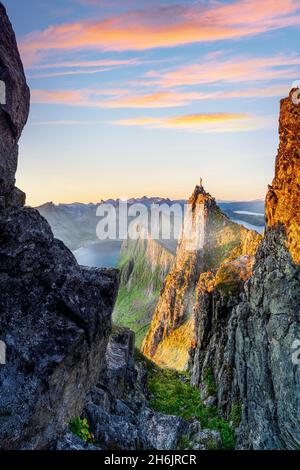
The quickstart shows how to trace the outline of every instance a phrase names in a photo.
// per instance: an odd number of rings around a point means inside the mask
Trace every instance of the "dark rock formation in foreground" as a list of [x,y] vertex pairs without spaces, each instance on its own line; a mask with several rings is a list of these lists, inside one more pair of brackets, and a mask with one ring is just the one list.
[[18,141],[29,111],[29,94],[13,31],[2,4],[0,4],[0,78],[6,85],[6,105],[0,105],[0,328],[0,340],[6,343],[6,365],[0,365],[0,449],[37,449],[48,448],[57,435],[66,429],[71,418],[81,413],[87,393],[99,380],[111,327],[111,315],[118,287],[118,276],[115,270],[86,269],[79,266],[70,251],[59,241],[55,239],[47,222],[37,211],[24,207],[25,195],[14,187],[18,150]]

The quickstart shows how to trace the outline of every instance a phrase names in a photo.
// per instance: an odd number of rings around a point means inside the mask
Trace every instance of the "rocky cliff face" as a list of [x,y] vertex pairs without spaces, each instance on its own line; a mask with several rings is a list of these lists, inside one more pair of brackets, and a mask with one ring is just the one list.
[[203,279],[198,285],[198,295],[195,312],[197,344],[190,365],[193,384],[200,388],[203,399],[218,405],[219,409],[226,418],[234,418],[237,425],[241,422],[238,432],[238,446],[242,448],[263,449],[298,449],[300,445],[299,435],[300,423],[299,365],[294,361],[296,340],[300,338],[299,306],[300,301],[299,236],[299,207],[300,193],[299,178],[300,144],[299,137],[300,107],[292,103],[291,96],[281,101],[280,122],[280,142],[273,185],[269,189],[266,200],[266,213],[267,225],[265,235],[257,251],[252,274],[246,269],[244,277],[245,287],[241,283],[234,292],[212,287],[210,278]]
[[293,102],[293,96],[297,94],[297,90],[292,89],[289,97],[281,101],[281,106],[279,124],[279,133],[280,141],[278,154],[276,160],[275,177],[266,197],[266,216],[267,224],[269,228],[275,227],[281,224],[284,228],[286,235],[286,243],[290,254],[296,264],[300,264],[300,200],[299,196],[300,190],[300,115],[299,106]]
[[174,260],[174,254],[163,243],[153,239],[149,236],[135,240],[128,240],[123,242],[120,256],[119,267],[121,271],[120,286],[119,292],[113,316],[114,322],[119,325],[130,327],[136,334],[136,344],[139,348],[149,328],[153,313],[156,307],[161,289],[165,278],[169,272]]
[[[178,247],[174,265],[165,281],[158,304],[151,323],[151,327],[143,344],[143,353],[159,365],[174,368],[181,370],[187,368],[190,354],[197,344],[196,320],[197,314],[197,296],[201,291],[200,286],[205,277],[212,291],[214,284],[220,285],[225,284],[227,289],[235,289],[239,285],[245,270],[251,272],[251,259],[242,258],[247,255],[253,258],[261,237],[255,232],[250,231],[233,222],[221,212],[214,199],[206,192],[202,186],[197,186],[189,201],[189,211],[185,220],[185,227],[182,238]],[[236,265],[231,263],[236,259]]]
[[0,79],[5,85],[5,99],[0,105],[0,133],[1,137],[0,144],[0,207],[15,205],[20,205],[25,202],[25,197],[23,193],[14,188],[18,156],[18,141],[24,126],[27,120],[29,108],[29,90],[27,86],[23,68],[18,51],[15,36],[3,5],[0,2],[0,22],[1,26],[0,43]]
[[300,169],[300,106],[293,103],[291,96],[281,101],[279,134],[280,144],[276,162],[275,177],[266,199],[266,211],[267,225],[266,234],[257,254],[253,275],[246,285],[244,301],[236,308],[235,315],[237,319],[236,344],[236,378],[239,388],[243,405],[242,423],[240,437],[240,446],[267,449],[273,448],[300,449],[300,365],[293,359],[295,355],[295,341],[300,339],[300,317],[299,313],[300,301],[299,233]]
[[6,345],[6,365],[0,365],[0,449],[35,449],[48,448],[55,437],[67,427],[71,418],[81,413],[88,392],[98,381],[104,359],[108,339],[111,329],[111,316],[118,285],[118,273],[113,270],[86,269],[79,266],[70,251],[59,241],[55,239],[48,224],[37,211],[24,207],[24,194],[14,188],[18,149],[18,141],[29,111],[29,94],[13,31],[2,4],[0,4],[0,79],[6,83],[6,104],[0,107],[0,288],[0,338]]

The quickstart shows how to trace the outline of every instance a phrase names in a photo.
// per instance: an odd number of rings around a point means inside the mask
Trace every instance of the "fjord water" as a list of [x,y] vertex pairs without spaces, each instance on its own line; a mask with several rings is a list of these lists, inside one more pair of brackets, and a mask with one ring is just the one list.
[[[73,252],[74,255],[77,261],[80,265],[91,267],[105,267],[109,268],[112,267],[116,267],[118,263],[122,241],[117,240],[115,241],[105,240],[107,241],[100,241],[96,243],[86,245],[81,247]],[[264,227],[253,225],[241,220],[233,220],[236,222],[251,230],[255,230],[259,233],[263,232]]]
[[90,244],[82,247],[72,253],[75,255],[77,262],[81,265],[92,267],[116,267],[119,257],[121,245],[121,241],[112,241],[108,240],[106,241],[99,241],[99,243]]

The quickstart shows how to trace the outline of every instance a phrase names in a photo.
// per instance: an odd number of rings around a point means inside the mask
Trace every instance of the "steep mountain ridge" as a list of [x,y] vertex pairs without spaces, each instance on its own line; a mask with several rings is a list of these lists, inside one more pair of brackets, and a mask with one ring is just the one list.
[[266,197],[266,221],[269,228],[275,227],[281,224],[284,228],[286,235],[286,241],[288,249],[296,265],[300,263],[300,169],[300,131],[299,106],[293,102],[293,95],[296,90],[292,89],[289,97],[281,101],[280,117],[279,122],[279,133],[280,143],[275,168],[275,177]]
[[[222,266],[224,277],[226,270],[223,265],[229,266],[229,262],[247,255],[252,257],[255,253],[261,238],[256,232],[252,232],[233,222],[219,209],[214,198],[201,185],[196,187],[189,201],[190,212],[186,216],[183,233],[177,250],[174,264],[165,281],[151,325],[142,347],[143,353],[161,366],[174,367],[180,370],[187,368],[191,351],[196,345],[196,338],[194,309],[196,297],[197,284],[201,275],[205,273],[212,277],[220,275]],[[244,264],[243,257],[239,264]]]

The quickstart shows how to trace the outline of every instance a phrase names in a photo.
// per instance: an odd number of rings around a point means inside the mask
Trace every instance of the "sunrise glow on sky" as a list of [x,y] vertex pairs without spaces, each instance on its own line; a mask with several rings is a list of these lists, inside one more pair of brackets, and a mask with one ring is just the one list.
[[21,140],[17,184],[27,193],[29,205],[37,205],[48,201],[61,202],[96,202],[110,197],[154,195],[175,198],[187,198],[201,175],[207,188],[217,199],[240,200],[263,198],[272,179],[278,140],[277,130],[278,124],[279,100],[288,94],[293,81],[300,78],[299,30],[300,22],[300,0],[238,0],[234,1],[144,0],[25,0],[3,0],[16,33],[32,96],[30,119]]

